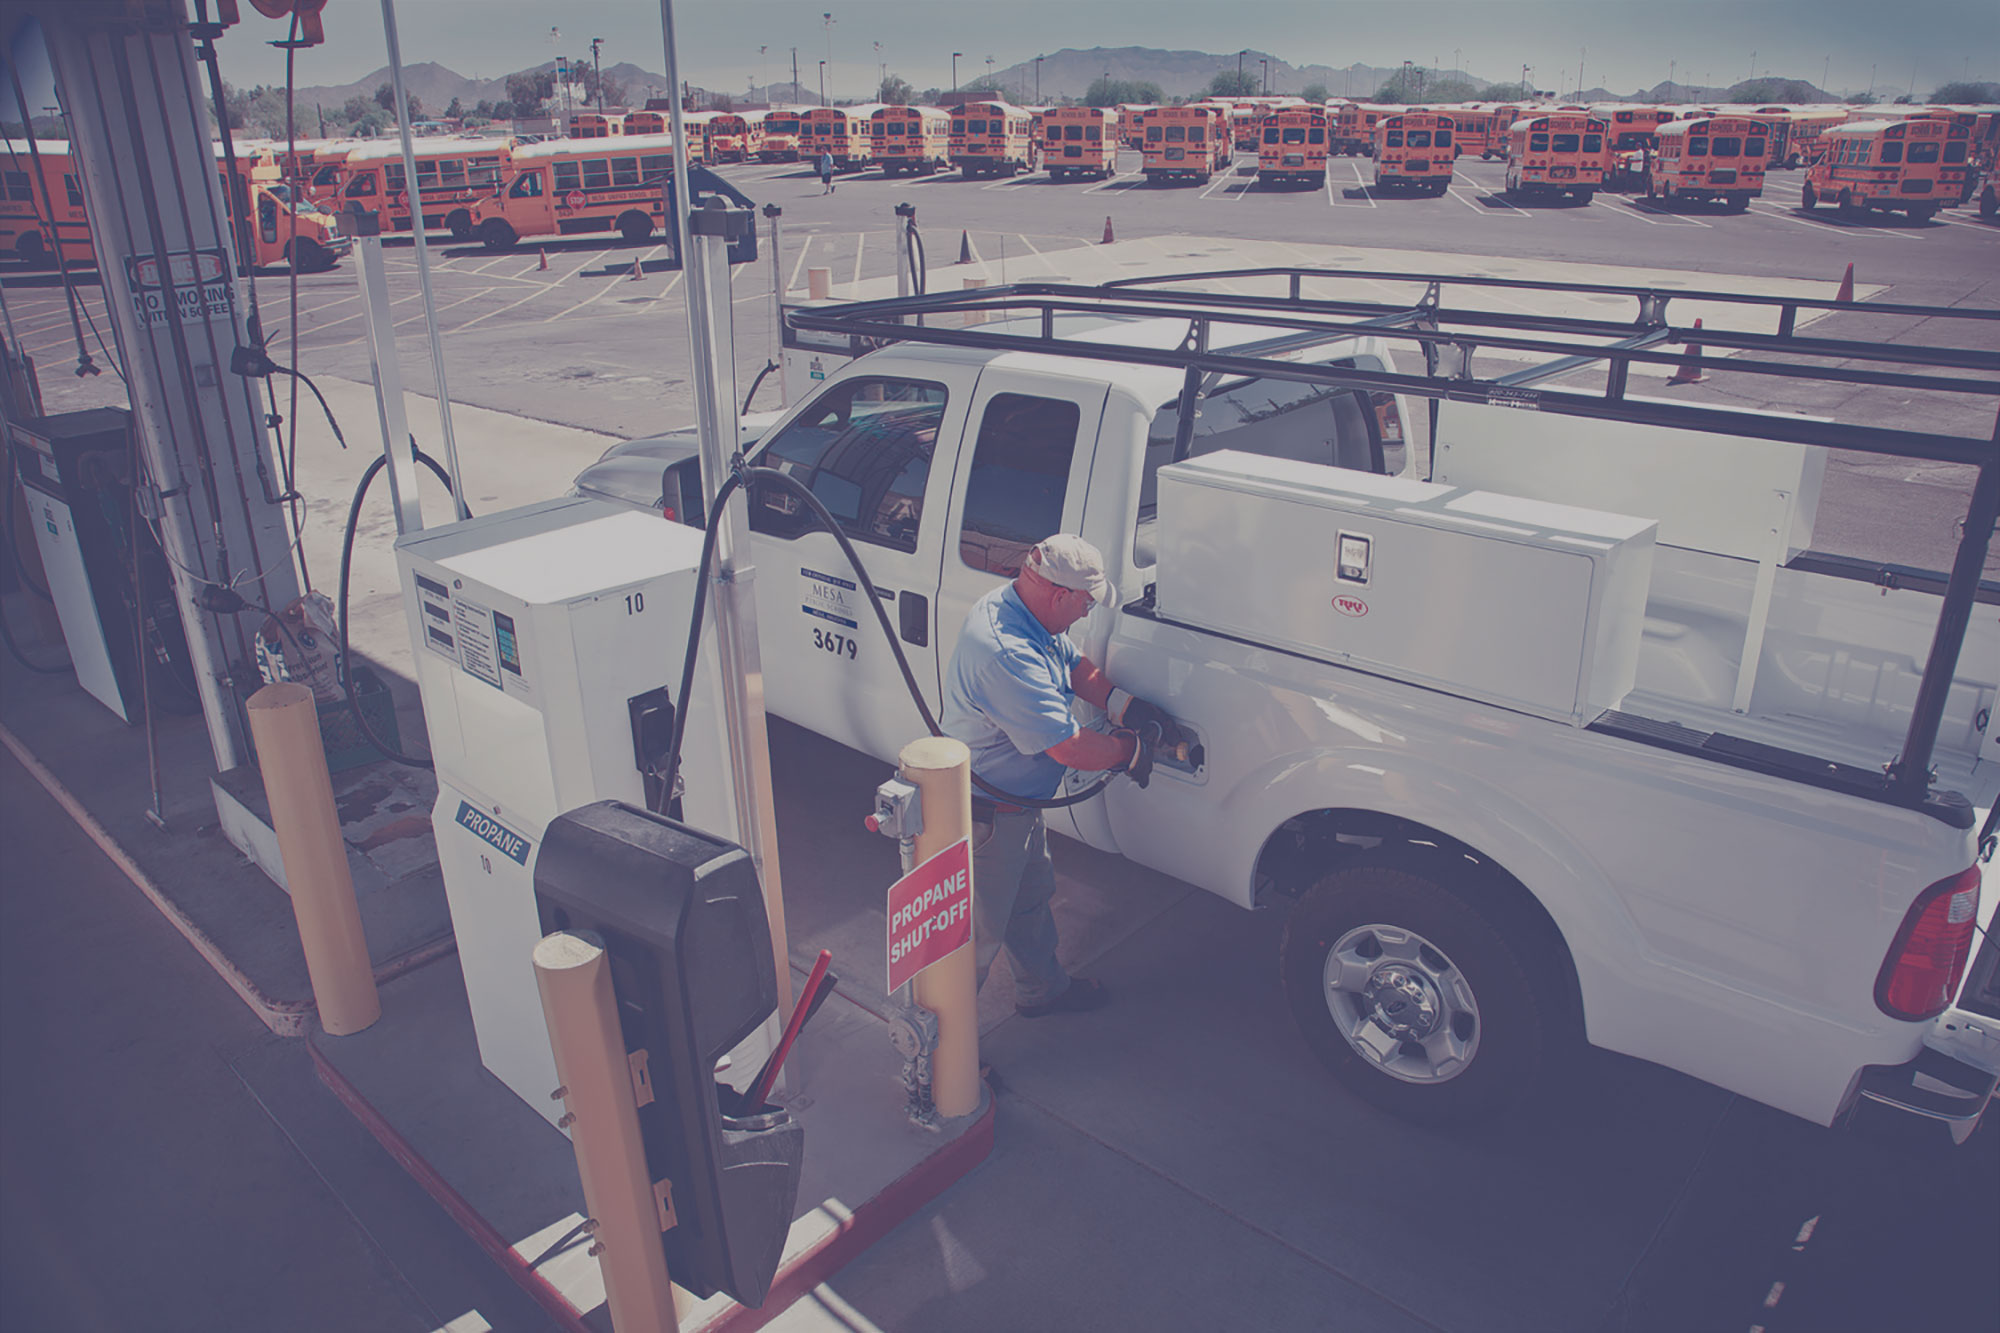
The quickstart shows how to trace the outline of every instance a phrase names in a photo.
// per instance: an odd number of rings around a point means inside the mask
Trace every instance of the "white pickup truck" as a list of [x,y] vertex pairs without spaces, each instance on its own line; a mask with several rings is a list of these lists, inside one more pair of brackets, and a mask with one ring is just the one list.
[[[1800,437],[1870,448],[1853,428],[1784,414],[1726,413],[1745,439],[1684,429],[1694,407],[1624,395],[1627,360],[1611,358],[1619,401],[1580,420],[1573,405],[1606,395],[1479,378],[1461,361],[1433,425],[1420,400],[1445,380],[1395,368],[1422,357],[1394,329],[1441,327],[1435,306],[1378,334],[1286,304],[1216,309],[1192,292],[1159,319],[1094,317],[1088,300],[1042,302],[1054,315],[972,326],[934,298],[788,313],[816,382],[786,410],[743,422],[744,452],[809,484],[855,541],[931,708],[965,611],[1048,532],[1079,532],[1106,553],[1120,598],[1071,632],[1121,686],[1164,707],[1201,742],[1198,763],[1161,762],[1146,790],[1120,779],[1090,802],[1050,813],[1050,828],[1248,906],[1294,898],[1278,965],[1304,1038],[1352,1090],[1404,1115],[1439,1121],[1489,1111],[1546,1088],[1582,1040],[1655,1062],[1826,1125],[1867,1099],[1948,1123],[1962,1142],[1989,1101],[2000,1064],[2000,1002],[1989,945],[1959,994],[1981,913],[1976,820],[2000,788],[2000,586],[1979,580],[1986,543],[1973,526],[1952,582],[1964,643],[1932,650],[1948,579],[1814,555],[1808,550],[1826,451]],[[768,487],[749,502],[767,706],[793,722],[889,761],[922,727],[851,568],[795,500]],[[578,478],[579,490],[703,521],[692,431],[619,445]],[[921,307],[933,326],[849,361],[830,348],[871,345]],[[979,299],[1020,312],[1036,291],[1016,287]],[[1989,529],[2000,478],[1990,460],[1981,493]],[[1923,450],[1910,432],[1884,431],[1883,452]],[[1634,363],[1663,342],[1642,318]]]

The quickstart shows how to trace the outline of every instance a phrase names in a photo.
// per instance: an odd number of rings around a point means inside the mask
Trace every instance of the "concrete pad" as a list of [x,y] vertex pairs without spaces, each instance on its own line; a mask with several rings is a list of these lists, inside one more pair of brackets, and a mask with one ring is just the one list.
[[1377,1111],[1343,1091],[1306,1051],[1278,985],[1275,962],[1281,923],[1278,913],[1246,913],[1205,895],[1179,904],[1097,965],[1116,1002],[1088,1018],[1007,1023],[985,1043],[1008,1092],[1241,1219],[1276,1240],[1439,1327],[1539,1331],[1594,1327],[1605,1316],[1697,1163],[1731,1099],[1725,1093],[1654,1067],[1600,1052],[1587,1052],[1585,1075],[1552,1112],[1530,1121],[1458,1133],[1423,1130]]
[[[586,1209],[569,1140],[481,1066],[458,968],[443,962],[383,988],[383,1019],[362,1033],[334,1038],[315,1028],[308,1041],[322,1079],[432,1197],[564,1328],[609,1330],[601,1274],[578,1228]],[[786,1089],[774,1099],[792,1110],[806,1130],[806,1156],[796,1215],[771,1295],[759,1310],[746,1310],[722,1295],[687,1305],[680,1315],[683,1330],[750,1330],[820,1283],[983,1160],[994,1141],[991,1098],[974,1114],[930,1129],[913,1124],[906,1113],[900,1065],[881,1019],[836,994],[794,1048]]]

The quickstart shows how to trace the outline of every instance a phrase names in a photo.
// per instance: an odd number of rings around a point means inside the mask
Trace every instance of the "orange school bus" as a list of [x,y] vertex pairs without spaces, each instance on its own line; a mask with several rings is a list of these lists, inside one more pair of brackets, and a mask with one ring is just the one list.
[[[509,141],[494,139],[430,138],[412,141],[424,211],[425,230],[446,229],[459,241],[473,238],[472,204],[499,189],[510,153]],[[339,202],[343,211],[382,211],[385,232],[410,230],[411,216],[400,143],[393,137],[361,144],[350,151],[343,165]]]
[[808,161],[815,161],[824,154],[831,154],[836,171],[859,171],[870,165],[873,160],[870,119],[881,104],[871,104],[866,106],[811,108],[801,117],[801,149]]
[[574,139],[597,138],[620,136],[626,133],[626,115],[613,113],[579,112],[571,115],[568,122],[568,136]]
[[714,114],[707,125],[708,161],[739,163],[749,161],[756,151],[756,145],[761,139],[761,131],[748,117],[733,113],[723,112]]
[[34,266],[54,265],[58,243],[65,266],[95,263],[80,181],[66,140],[35,140],[32,155],[27,141],[4,141],[4,163],[0,163],[0,250]]
[[1377,189],[1401,189],[1442,196],[1451,184],[1456,153],[1456,121],[1452,115],[1435,112],[1411,111],[1386,115],[1378,122],[1374,147],[1374,184]]
[[554,140],[515,146],[502,189],[473,205],[473,231],[487,248],[498,250],[512,247],[522,237],[617,232],[629,241],[643,241],[662,223],[665,192],[672,173],[673,145],[672,135],[623,135],[617,140]]
[[1034,168],[1036,152],[1031,111],[1001,101],[968,102],[951,112],[950,161],[967,178],[984,175],[1009,176]]
[[1850,123],[1825,131],[1821,153],[1809,168],[1802,190],[1802,206],[1809,211],[1823,202],[1834,202],[1844,217],[1859,218],[1871,210],[1902,211],[1914,220],[1929,220],[1945,205],[1958,202],[1956,188],[1947,191],[1945,170],[1949,164],[1962,168],[1968,156],[1969,132],[1964,125],[1936,119],[1915,118],[1894,122],[1881,120]]
[[[627,112],[624,131],[625,136],[650,135],[666,135],[672,133],[669,113],[657,111]],[[707,161],[705,123],[700,113],[687,113],[685,120],[692,148],[689,160],[690,166],[701,165]]]
[[1150,184],[1175,179],[1208,182],[1216,172],[1227,170],[1233,159],[1233,140],[1226,113],[1219,106],[1191,104],[1159,108],[1148,116],[1144,135],[1142,171]]
[[1143,134],[1145,117],[1158,108],[1153,104],[1120,104],[1115,108],[1119,135],[1119,145],[1123,148],[1140,152],[1143,148]]
[[750,118],[758,127],[759,141],[755,150],[760,162],[795,162],[800,160],[800,112],[788,109],[773,109],[752,114]]
[[885,176],[928,175],[945,168],[949,155],[949,114],[936,108],[895,105],[886,105],[875,110],[870,117],[869,128],[873,153]]
[[1299,106],[1276,110],[1264,119],[1258,138],[1257,180],[1261,184],[1274,185],[1280,182],[1299,183],[1321,188],[1326,181],[1329,129],[1328,117],[1322,108]]
[[1752,199],[1760,195],[1769,158],[1768,126],[1763,118],[1751,116],[1695,117],[1660,125],[1645,184],[1647,197],[1665,202],[1681,200],[1722,202],[1729,211],[1744,212]]
[[1603,183],[1606,163],[1604,123],[1581,111],[1543,114],[1517,120],[1510,128],[1505,190],[1510,199],[1519,200],[1530,196],[1567,195],[1586,205]]
[[1072,177],[1108,179],[1115,174],[1120,128],[1117,113],[1107,108],[1077,106],[1051,108],[1042,118],[1043,140],[1042,157],[1051,179],[1061,181]]
[[1365,155],[1372,150],[1376,126],[1383,115],[1391,114],[1401,108],[1349,102],[1340,105],[1335,117],[1330,148],[1335,155]]

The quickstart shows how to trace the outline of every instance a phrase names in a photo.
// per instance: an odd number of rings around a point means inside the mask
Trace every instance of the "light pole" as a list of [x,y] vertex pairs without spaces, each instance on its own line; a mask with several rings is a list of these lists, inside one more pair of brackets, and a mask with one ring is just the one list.
[[987,90],[990,95],[997,91],[994,81],[994,73],[995,57],[989,54],[984,60],[987,67]]
[[604,112],[604,95],[601,74],[600,48],[604,40],[600,37],[593,37],[590,44],[593,60],[593,75],[596,88],[597,107],[600,115]]
[[826,89],[826,81],[827,61],[823,59],[818,62],[819,68],[819,82],[823,108],[828,105]]
[[761,74],[764,81],[764,99],[767,103],[771,101],[768,76],[768,45],[760,45],[759,49]]
[[878,41],[874,41],[873,46],[878,62],[878,99],[881,86],[886,84],[886,62],[882,60],[882,44]]
[[1820,87],[1822,94],[1826,94],[1828,80],[1830,76],[1830,53],[1823,60],[1823,70],[1822,81]]
[[1584,78],[1585,63],[1587,58],[1587,47],[1580,48],[1579,73],[1576,90],[1577,99],[1580,103]]
[[1756,60],[1757,52],[1753,50],[1750,56],[1750,64],[1749,79],[1754,80],[1756,69]]
[[1244,58],[1247,54],[1247,49],[1238,51],[1238,59],[1237,80],[1236,87],[1240,89],[1241,81],[1243,74],[1243,62]]
[[1040,68],[1043,61],[1046,57],[1038,54],[1034,59],[1035,89],[1035,100],[1038,106],[1041,102],[1040,77]]
[[1462,61],[1462,48],[1454,48],[1454,78],[1463,78]]
[[1269,59],[1260,59],[1260,63],[1263,67],[1262,84],[1262,89],[1264,96],[1269,94]]
[[1530,66],[1523,64],[1521,78],[1521,95],[1524,100],[1529,100],[1531,96],[1531,89],[1529,84]]
[[952,92],[955,99],[958,92],[957,62],[963,56],[962,52],[953,51],[951,55],[952,67]]
[[[834,21],[834,16],[830,12],[823,12],[825,39],[826,58],[823,64],[823,69],[831,66],[831,27]],[[825,75],[823,71],[822,78],[822,105],[827,105],[825,86]]]
[[1670,59],[1670,74],[1668,84],[1668,95],[1667,99],[1670,103],[1675,101],[1675,72],[1677,65],[1677,60]]

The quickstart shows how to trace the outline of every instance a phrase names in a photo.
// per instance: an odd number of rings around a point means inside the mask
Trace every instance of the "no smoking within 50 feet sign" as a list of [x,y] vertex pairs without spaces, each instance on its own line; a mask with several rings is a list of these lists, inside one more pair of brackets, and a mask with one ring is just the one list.
[[892,993],[929,966],[971,942],[972,888],[968,841],[962,839],[922,863],[889,888],[887,903],[888,990]]

